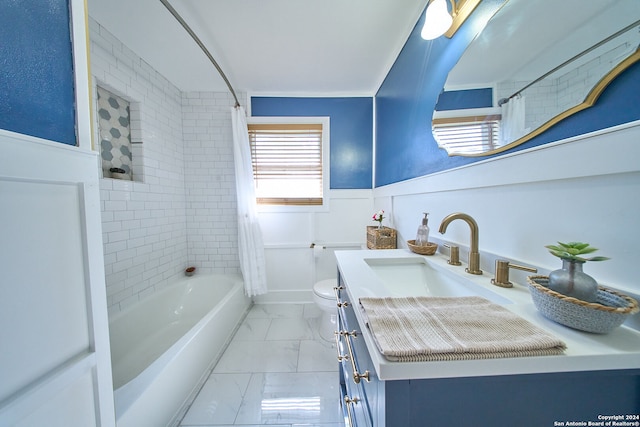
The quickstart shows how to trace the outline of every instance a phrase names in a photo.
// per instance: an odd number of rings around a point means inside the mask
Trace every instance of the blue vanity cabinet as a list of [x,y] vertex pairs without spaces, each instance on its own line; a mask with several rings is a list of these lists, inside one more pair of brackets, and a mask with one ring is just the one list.
[[[352,421],[351,427],[410,426],[407,388],[402,388],[407,385],[409,381],[382,381],[378,378],[363,337],[361,328],[355,316],[353,303],[350,299],[341,280],[339,280],[338,294],[338,319],[340,339],[338,344],[339,354],[344,356],[340,362],[340,373],[341,389],[347,388],[347,398],[351,404],[352,413],[350,418],[346,406],[344,390],[341,399],[346,422]],[[386,421],[386,417],[394,418]],[[353,364],[350,362],[353,354]],[[389,405],[393,406],[390,410]]]
[[[339,274],[338,301],[339,332],[355,332],[355,336],[348,336],[354,361],[344,358],[340,361],[340,379],[343,392],[342,402],[346,420],[350,419],[345,407],[344,395],[357,401],[351,404],[351,427],[410,427],[447,426],[466,427],[488,426],[497,427],[508,426],[539,427],[567,425],[607,425],[603,417],[616,416],[627,424],[607,424],[618,425],[640,426],[640,369],[527,374],[444,378],[428,378],[393,380],[379,380],[364,339],[360,336],[365,325],[360,326],[353,310],[358,310],[357,301],[350,301],[344,282]],[[338,346],[341,355],[350,355],[345,334],[342,334]],[[367,377],[354,381],[354,366],[356,372]]]

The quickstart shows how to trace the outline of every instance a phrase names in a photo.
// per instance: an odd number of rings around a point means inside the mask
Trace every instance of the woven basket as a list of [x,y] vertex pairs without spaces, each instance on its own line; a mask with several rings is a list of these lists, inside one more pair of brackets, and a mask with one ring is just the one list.
[[397,233],[395,229],[387,227],[378,228],[377,226],[367,226],[367,247],[370,249],[397,249]]
[[423,255],[432,255],[437,251],[438,245],[432,242],[428,242],[427,246],[415,246],[415,240],[408,240],[407,243],[411,251],[418,254]]
[[597,293],[597,302],[591,303],[563,295],[548,288],[548,276],[529,276],[527,279],[534,304],[539,311],[546,317],[556,322],[572,328],[588,332],[606,334],[622,324],[628,316],[639,311],[638,303],[632,298],[607,288],[600,286]]

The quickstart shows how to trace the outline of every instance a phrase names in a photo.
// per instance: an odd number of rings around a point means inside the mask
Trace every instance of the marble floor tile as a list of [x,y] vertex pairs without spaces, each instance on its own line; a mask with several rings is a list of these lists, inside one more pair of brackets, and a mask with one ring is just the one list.
[[309,340],[314,338],[314,335],[310,325],[304,318],[290,319],[283,319],[279,318],[277,319],[272,319],[268,332],[265,339],[268,340]]
[[300,347],[297,372],[338,372],[337,352],[334,344],[313,340],[301,340]]
[[[285,424],[272,424],[268,427],[299,427],[297,426],[303,427],[319,427],[314,425],[304,424],[299,425]],[[226,425],[223,425],[197,426],[200,427],[239,427],[235,424]],[[264,427],[264,425],[252,424],[242,424],[242,427]],[[322,424],[318,426],[321,427],[334,427],[334,424]],[[345,427],[344,424],[338,424],[337,427]]]
[[245,318],[232,339],[236,341],[264,341],[271,323],[270,319],[258,318]]
[[[334,427],[334,424],[323,424],[317,425],[303,424],[299,425],[285,424],[272,424],[268,427]],[[210,425],[203,425],[197,427],[239,427],[235,424],[226,424],[222,425],[216,424],[212,424]],[[252,424],[251,425],[247,424],[242,424],[241,427],[264,427],[264,425]],[[344,424],[339,424],[335,427],[345,427]],[[192,426],[182,425],[181,423],[181,427],[190,427]]]
[[[341,423],[331,423],[311,424],[291,424],[291,427],[345,427],[345,423],[343,422]],[[245,427],[252,427],[250,426],[242,426]],[[275,427],[273,425],[269,427]]]
[[304,309],[303,304],[255,304],[250,310],[246,318],[302,318]]
[[339,398],[339,385],[335,374],[331,373],[258,373],[253,374],[246,393],[236,419],[236,424],[309,424],[336,423],[340,421]]
[[328,341],[323,340],[320,335],[320,329],[321,317],[311,317],[305,319],[312,331],[313,335],[313,340],[315,340],[327,342]]
[[[268,427],[345,427],[345,423],[325,423],[315,424],[304,423],[298,424],[296,423],[292,424],[288,423],[286,424],[269,424]],[[263,427],[266,425],[262,424],[210,424],[208,425],[198,425],[197,427],[255,427]],[[180,427],[193,427],[185,424],[181,424]]]
[[233,424],[252,374],[245,374],[212,374],[208,379],[198,394],[182,421],[182,426],[201,426],[227,424]]
[[273,427],[344,427],[344,422],[339,410],[339,390],[335,344],[321,339],[317,330],[322,312],[313,304],[255,304],[239,328],[181,422],[180,427],[255,427],[267,425]]
[[308,303],[310,304],[304,304],[303,307],[303,317],[306,318],[316,318],[321,317],[322,313],[322,311],[317,305],[313,303]]
[[269,372],[295,372],[297,369],[297,364],[300,341],[238,341],[232,340],[217,364],[214,369],[214,373]]

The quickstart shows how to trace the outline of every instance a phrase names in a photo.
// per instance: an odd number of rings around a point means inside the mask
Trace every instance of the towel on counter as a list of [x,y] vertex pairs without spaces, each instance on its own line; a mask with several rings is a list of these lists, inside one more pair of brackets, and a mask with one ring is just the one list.
[[565,343],[501,306],[480,297],[419,297],[389,298],[361,298],[360,303],[363,308],[367,324],[380,351],[387,359],[394,361],[416,361],[459,360],[554,355],[562,354],[566,348]]

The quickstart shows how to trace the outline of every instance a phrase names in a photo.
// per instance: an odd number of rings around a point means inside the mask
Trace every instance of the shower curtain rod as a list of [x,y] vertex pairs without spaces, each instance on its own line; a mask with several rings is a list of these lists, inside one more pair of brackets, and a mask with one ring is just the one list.
[[171,5],[168,0],[159,0],[182,26],[198,45],[212,63],[226,84],[229,90],[235,99],[235,103],[234,107],[239,107],[240,105],[238,98],[231,84],[215,59],[195,33],[178,13]]
[[547,77],[568,64],[576,60],[597,48],[624,33],[630,29],[640,24],[640,19],[608,37],[569,59],[533,81],[507,98],[503,98],[498,101],[498,106],[508,103],[510,99],[518,95],[531,86]]

